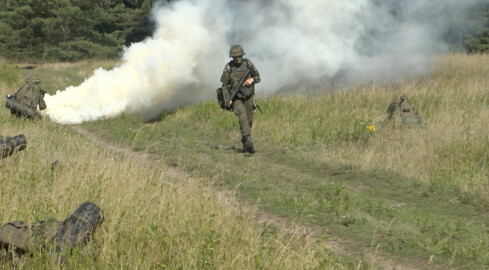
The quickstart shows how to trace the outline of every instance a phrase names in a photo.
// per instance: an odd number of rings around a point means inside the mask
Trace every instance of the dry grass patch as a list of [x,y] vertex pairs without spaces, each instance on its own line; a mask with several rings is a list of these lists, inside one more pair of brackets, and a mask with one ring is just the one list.
[[[131,159],[124,155],[107,149],[74,132],[70,127],[57,125],[45,118],[40,121],[32,121],[14,118],[5,109],[0,111],[0,127],[2,136],[13,136],[21,133],[26,136],[28,145],[26,150],[0,161],[0,224],[15,220],[38,221],[50,216],[59,220],[66,218],[81,202],[92,201],[101,207],[105,215],[105,221],[96,233],[97,245],[87,246],[88,253],[76,251],[61,268],[129,268],[146,269],[157,268],[180,269],[281,269],[346,268],[329,254],[327,246],[309,244],[299,233],[286,234],[274,228],[255,223],[253,210],[233,203],[233,196],[218,193],[206,186],[198,179],[166,179],[164,167],[150,168],[143,161]],[[56,268],[52,258],[41,256],[15,263],[18,268]],[[10,87],[0,80],[0,96],[11,92]],[[95,261],[92,254],[97,254]]]

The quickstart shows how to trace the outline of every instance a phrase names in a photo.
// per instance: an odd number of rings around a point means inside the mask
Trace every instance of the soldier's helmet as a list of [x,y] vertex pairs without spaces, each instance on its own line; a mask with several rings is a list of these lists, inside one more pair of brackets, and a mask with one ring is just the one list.
[[241,46],[239,45],[235,45],[230,48],[230,57],[242,56],[246,54],[245,53]]

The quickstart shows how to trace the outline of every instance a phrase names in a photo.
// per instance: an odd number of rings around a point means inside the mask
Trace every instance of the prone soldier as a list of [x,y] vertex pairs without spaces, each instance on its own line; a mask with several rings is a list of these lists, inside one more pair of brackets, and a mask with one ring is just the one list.
[[92,239],[96,229],[100,226],[104,219],[102,211],[98,206],[90,202],[84,202],[67,218],[63,221],[57,221],[51,218],[48,218],[39,222],[31,223],[25,223],[21,221],[16,221],[7,223],[0,227],[0,245],[3,249],[5,254],[13,253],[18,256],[25,254],[31,254],[37,251],[48,251],[50,254],[55,255],[57,260],[64,261],[64,253],[69,252],[76,246],[83,247]]

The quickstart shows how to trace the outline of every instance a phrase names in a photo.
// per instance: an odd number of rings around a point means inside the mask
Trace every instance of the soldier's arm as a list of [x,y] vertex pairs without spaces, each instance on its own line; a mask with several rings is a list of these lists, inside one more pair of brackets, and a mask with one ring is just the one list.
[[230,95],[229,83],[230,77],[230,73],[231,69],[228,63],[226,66],[225,66],[220,80],[222,84],[222,93],[225,101]]
[[254,80],[253,83],[257,84],[258,83],[262,80],[261,79],[258,71],[255,66],[252,62],[251,60],[247,59],[249,67],[251,70],[251,75]]
[[41,97],[39,101],[39,108],[40,110],[44,110],[48,107],[47,106],[43,98]]

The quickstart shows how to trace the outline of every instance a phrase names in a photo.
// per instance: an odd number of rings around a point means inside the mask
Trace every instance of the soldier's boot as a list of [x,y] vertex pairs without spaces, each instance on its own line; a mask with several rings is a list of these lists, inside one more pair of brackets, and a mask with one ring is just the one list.
[[251,139],[250,135],[247,135],[242,137],[243,148],[243,152],[249,152],[251,154],[255,153],[254,147]]
[[[63,221],[63,223],[60,229],[54,237],[54,240],[56,248],[55,252],[69,252],[74,246],[84,246],[92,237],[96,229],[103,221],[104,217],[101,209],[96,205],[90,202],[85,202],[78,207],[73,214]],[[58,254],[57,259],[63,260],[62,254]]]
[[245,143],[246,139],[245,141],[245,136],[242,136],[241,141],[241,142],[243,146],[243,148],[241,152],[246,152]]

